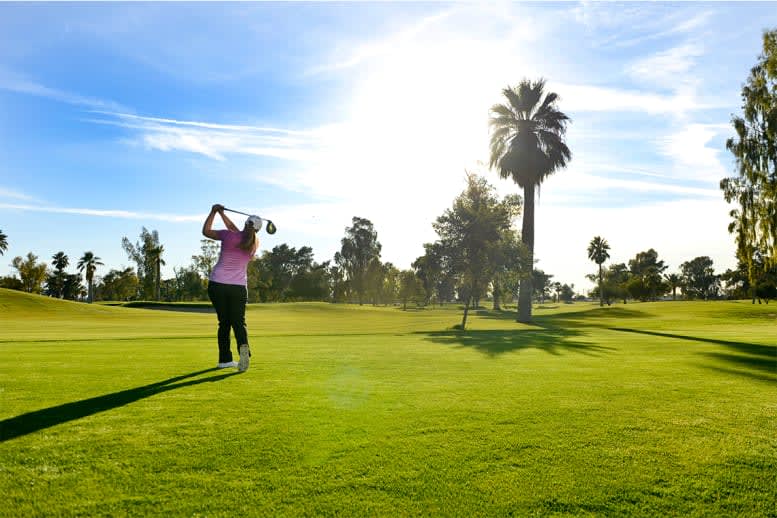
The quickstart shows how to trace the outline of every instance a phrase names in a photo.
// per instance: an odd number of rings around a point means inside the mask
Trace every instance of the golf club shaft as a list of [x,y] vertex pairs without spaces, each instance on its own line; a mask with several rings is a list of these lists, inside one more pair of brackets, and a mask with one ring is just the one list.
[[226,211],[229,211],[235,213],[241,214],[242,215],[249,216],[251,215],[237,210],[231,209],[224,207],[225,212]]

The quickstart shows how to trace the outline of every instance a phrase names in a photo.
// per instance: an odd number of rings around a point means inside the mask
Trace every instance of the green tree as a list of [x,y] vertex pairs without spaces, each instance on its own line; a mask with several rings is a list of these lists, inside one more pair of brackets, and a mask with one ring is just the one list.
[[332,294],[332,303],[339,303],[346,302],[350,299],[351,289],[350,284],[346,276],[344,268],[336,264],[329,265],[328,276],[331,280]]
[[149,259],[153,265],[155,292],[155,300],[161,300],[161,285],[162,281],[161,276],[161,266],[166,264],[162,257],[164,250],[164,246],[160,244],[157,246],[153,247],[148,250]]
[[291,300],[317,301],[327,301],[331,300],[331,280],[329,276],[329,260],[322,263],[311,262],[309,266],[296,273],[292,279],[289,290]]
[[[126,236],[122,238],[122,246],[127,254],[129,259],[136,263],[137,267],[137,275],[140,283],[141,291],[140,295],[143,299],[150,300],[156,296],[157,274],[158,263],[154,250],[162,247],[157,230],[149,232],[144,226],[142,228],[139,240],[133,245]],[[161,253],[159,257],[161,260]]]
[[[568,117],[556,108],[557,93],[544,94],[545,80],[532,81],[524,79],[515,87],[507,87],[502,91],[508,103],[494,105],[491,109],[490,167],[496,168],[501,178],[510,178],[523,189],[524,209],[523,213],[522,238],[528,249],[530,265],[534,263],[534,214],[535,194],[546,177],[565,166],[571,158],[571,152],[564,141]],[[519,322],[531,321],[532,281],[531,275],[522,279],[519,295]]]
[[572,302],[574,298],[574,290],[573,285],[563,284],[560,289],[559,298],[562,301],[568,303]]
[[384,265],[379,258],[373,258],[368,265],[365,279],[366,279],[365,287],[366,295],[373,305],[376,305],[384,299],[385,275],[386,271]]
[[423,295],[423,287],[421,282],[412,270],[404,270],[399,273],[400,284],[399,293],[399,297],[403,305],[403,310],[406,310],[408,301],[417,301],[418,297]]
[[[614,297],[622,299],[624,304],[626,304],[629,293],[626,287],[631,275],[629,270],[625,263],[619,263],[615,264],[611,264],[606,273],[606,292],[610,294]],[[608,306],[610,303],[608,299]]]
[[497,251],[502,243],[502,239],[520,209],[516,197],[512,196],[499,200],[493,187],[481,176],[467,174],[467,188],[454,201],[452,207],[448,209],[432,224],[439,237],[439,246],[451,271],[455,273],[458,281],[460,294],[465,303],[461,327],[465,329],[470,304],[474,301],[476,306],[479,298],[485,295],[488,283],[492,280],[497,267]]
[[65,274],[62,290],[62,298],[69,300],[82,300],[87,294],[87,292],[82,284],[82,278],[81,274],[78,273],[74,274]]
[[168,295],[175,300],[190,301],[202,299],[206,294],[205,288],[197,268],[193,265],[186,268],[173,268],[175,278],[171,279],[171,291]]
[[377,239],[377,234],[371,222],[364,218],[352,217],[352,227],[346,227],[346,235],[341,241],[341,250],[335,254],[334,260],[337,265],[341,266],[360,305],[364,303],[365,295],[367,291],[369,266],[372,261],[380,258],[381,246]]
[[0,277],[0,288],[10,289],[20,291],[22,291],[24,288],[23,284],[20,279],[14,276],[6,276]]
[[[492,284],[493,305],[495,310],[500,311],[503,300],[509,295],[508,303],[517,292],[521,279],[525,277],[530,268],[528,249],[521,241],[520,236],[515,229],[510,228],[503,231],[498,244],[494,249],[492,253],[494,264],[494,273]],[[520,199],[514,198],[517,207],[520,207]]]
[[417,276],[422,283],[425,294],[425,303],[430,303],[432,299],[436,299],[439,304],[449,301],[453,298],[453,280],[454,274],[449,263],[449,259],[442,248],[442,244],[439,241],[434,243],[427,243],[423,245],[425,250],[424,255],[417,258],[411,265],[415,270]]
[[198,255],[191,255],[192,263],[203,278],[209,278],[210,274],[218,259],[220,247],[218,242],[208,239],[201,239],[201,253]]
[[97,287],[102,300],[123,301],[128,301],[137,298],[139,287],[139,281],[134,271],[131,267],[126,267],[121,270],[111,269],[107,274],[102,277],[102,283]]
[[25,258],[18,256],[13,259],[12,265],[19,273],[22,286],[22,290],[31,293],[40,293],[42,285],[46,277],[47,269],[46,263],[37,263],[38,258],[30,251]]
[[549,293],[549,289],[552,285],[551,280],[554,275],[552,274],[547,274],[542,270],[538,269],[534,269],[532,273],[532,280],[533,290],[539,300],[540,304],[544,304],[545,298]]
[[610,247],[606,240],[599,236],[595,236],[588,245],[588,257],[591,261],[595,262],[598,266],[599,295],[600,299],[600,307],[604,305],[604,282],[602,265],[610,257],[609,253]]
[[718,276],[714,274],[713,262],[711,258],[707,256],[701,256],[681,264],[681,269],[683,289],[686,295],[691,299],[698,298],[706,300],[717,297],[720,286],[720,281]]
[[85,277],[88,289],[88,295],[87,299],[89,303],[93,303],[94,292],[93,279],[97,266],[103,265],[99,257],[95,256],[92,251],[87,251],[79,260],[77,267],[80,272],[85,272]]
[[672,297],[673,301],[676,300],[676,292],[677,288],[682,286],[683,280],[681,276],[676,273],[672,273],[664,276],[665,280],[672,292]]
[[650,300],[655,300],[667,290],[667,286],[664,284],[662,275],[667,267],[662,260],[658,260],[658,253],[652,248],[648,250],[637,254],[634,259],[629,260],[629,268],[631,275],[627,283],[627,289],[632,297],[643,301]]
[[66,275],[65,270],[69,263],[69,258],[62,250],[53,255],[51,264],[54,266],[54,271],[48,277],[46,283],[46,293],[51,296],[59,298],[63,298],[63,292]]
[[0,255],[4,255],[4,252],[7,251],[8,247],[7,235],[3,233],[1,229],[0,230]]
[[[390,262],[384,264],[383,302],[387,305],[393,303],[399,298],[400,284],[400,270]],[[428,303],[428,299],[424,298],[424,304]]]
[[732,116],[732,123],[736,136],[727,140],[726,147],[735,157],[737,176],[723,179],[720,185],[727,203],[735,203],[739,206],[731,211],[732,221],[728,231],[735,234],[738,259],[747,266],[752,295],[755,303],[758,280],[766,270],[777,264],[777,171],[777,28],[763,33],[763,50],[756,64],[751,70],[741,93],[743,116]]

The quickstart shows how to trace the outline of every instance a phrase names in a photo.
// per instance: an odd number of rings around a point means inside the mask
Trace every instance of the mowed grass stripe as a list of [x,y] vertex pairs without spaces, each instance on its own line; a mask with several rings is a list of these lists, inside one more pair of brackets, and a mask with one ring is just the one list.
[[[515,325],[511,315],[475,311],[471,330],[461,335],[448,329],[461,315],[454,309],[402,313],[396,309],[338,307],[330,311],[333,329],[315,336],[326,320],[313,305],[282,305],[248,311],[254,355],[251,369],[241,376],[210,370],[216,357],[214,339],[125,339],[119,325],[102,340],[0,345],[1,420],[47,411],[50,425],[0,442],[0,463],[5,474],[0,483],[11,516],[132,515],[382,516],[624,515],[771,516],[776,506],[777,438],[773,335],[764,328],[765,309],[736,303],[627,304],[642,316],[620,314],[586,304],[539,309],[536,326]],[[751,310],[760,316],[731,317],[742,336],[719,344],[722,327],[704,335],[704,321],[717,326],[717,311],[748,315]],[[177,326],[158,318],[188,321],[193,315],[151,311],[145,325]],[[338,335],[343,327],[363,331],[358,335]],[[383,330],[373,335],[363,330],[371,324]],[[61,338],[71,329],[63,318]],[[664,320],[676,320],[677,330]]]

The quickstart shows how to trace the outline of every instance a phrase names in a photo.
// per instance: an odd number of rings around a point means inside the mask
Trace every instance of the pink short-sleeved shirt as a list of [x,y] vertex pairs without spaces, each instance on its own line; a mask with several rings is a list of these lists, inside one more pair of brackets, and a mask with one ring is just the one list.
[[228,230],[217,230],[218,239],[221,241],[221,249],[218,261],[210,275],[209,280],[217,283],[247,286],[247,265],[253,256],[251,251],[242,250],[239,246],[242,239],[242,232],[238,231],[236,232]]

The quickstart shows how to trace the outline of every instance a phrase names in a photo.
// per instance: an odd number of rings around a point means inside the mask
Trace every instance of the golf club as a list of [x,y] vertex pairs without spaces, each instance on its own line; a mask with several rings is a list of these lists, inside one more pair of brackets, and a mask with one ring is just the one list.
[[[261,220],[266,221],[265,231],[269,234],[275,234],[277,228],[271,220],[264,218],[259,217]],[[224,210],[243,215],[248,216],[253,216],[244,212],[224,207]]]

